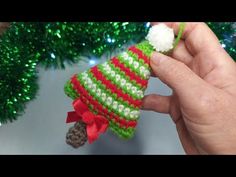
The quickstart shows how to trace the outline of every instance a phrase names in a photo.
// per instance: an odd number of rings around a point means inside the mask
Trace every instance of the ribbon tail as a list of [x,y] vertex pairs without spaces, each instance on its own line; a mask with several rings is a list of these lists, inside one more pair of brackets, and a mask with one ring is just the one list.
[[90,125],[87,125],[87,130],[86,128],[87,132],[88,141],[90,144],[93,143],[96,139],[97,141],[98,136],[99,138],[99,133],[97,127],[95,123],[94,123]]
[[96,122],[98,129],[99,133],[104,133],[107,129],[109,125],[109,123],[107,119],[102,116],[98,116],[95,118],[97,118]]
[[68,112],[67,119],[66,118],[66,123],[76,122],[80,120],[80,118],[77,113],[73,111],[74,112]]

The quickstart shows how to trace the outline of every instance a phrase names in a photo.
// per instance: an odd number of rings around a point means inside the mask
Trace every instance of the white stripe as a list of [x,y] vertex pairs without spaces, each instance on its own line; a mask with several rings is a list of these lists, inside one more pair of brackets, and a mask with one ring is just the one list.
[[[85,73],[81,73],[82,77],[82,80],[85,86],[85,83],[89,89],[88,92],[94,92],[96,96],[101,98],[102,102],[102,104],[106,105],[106,107],[113,110],[113,111],[118,109],[119,113],[123,116],[121,117],[127,117],[132,120],[136,120],[139,116],[139,112],[138,110],[131,107],[127,107],[121,103],[118,103],[112,96],[108,95],[104,92],[102,90],[97,83],[92,80],[88,74],[84,72]],[[97,97],[96,99],[98,100]]]

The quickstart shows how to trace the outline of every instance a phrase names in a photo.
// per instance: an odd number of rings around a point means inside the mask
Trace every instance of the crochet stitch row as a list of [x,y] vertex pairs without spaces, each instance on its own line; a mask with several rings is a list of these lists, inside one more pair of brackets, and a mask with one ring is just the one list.
[[147,87],[148,81],[150,77],[150,70],[149,59],[152,52],[154,50],[148,42],[143,42],[131,47],[127,50],[116,57],[114,57],[109,61],[98,65],[80,74],[73,76],[70,81],[67,82],[65,86],[65,93],[73,99],[79,98],[86,104],[87,104],[91,112],[102,115],[109,120],[109,128],[120,137],[125,138],[131,138],[134,134],[136,125],[140,115],[140,109],[144,92]]

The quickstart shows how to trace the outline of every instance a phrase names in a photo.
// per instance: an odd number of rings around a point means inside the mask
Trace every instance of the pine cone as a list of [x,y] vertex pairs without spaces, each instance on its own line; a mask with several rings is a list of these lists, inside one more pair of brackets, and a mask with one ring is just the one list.
[[81,121],[80,121],[76,123],[75,123],[73,127],[70,128],[66,136],[66,143],[70,145],[75,148],[79,148],[79,147],[84,145],[87,140],[86,125],[86,124]]

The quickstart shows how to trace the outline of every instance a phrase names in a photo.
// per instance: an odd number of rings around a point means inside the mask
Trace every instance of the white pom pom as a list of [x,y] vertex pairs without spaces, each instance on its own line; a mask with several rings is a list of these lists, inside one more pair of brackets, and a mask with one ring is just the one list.
[[156,51],[161,52],[166,52],[170,51],[173,47],[175,37],[174,32],[175,31],[164,24],[162,23],[157,25],[156,25],[150,28],[149,32],[146,38],[149,42],[155,49]]

